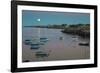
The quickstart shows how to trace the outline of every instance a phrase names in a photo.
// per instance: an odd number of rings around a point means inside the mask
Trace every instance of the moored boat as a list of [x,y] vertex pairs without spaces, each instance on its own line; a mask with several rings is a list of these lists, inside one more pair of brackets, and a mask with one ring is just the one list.
[[45,57],[49,56],[49,53],[44,52],[42,51],[38,51],[37,53],[36,51],[36,55],[35,53],[36,57]]
[[78,44],[81,46],[89,46],[89,42],[82,42]]
[[35,44],[31,44],[31,49],[39,49],[40,47],[41,46],[37,43],[33,43]]
[[40,38],[40,42],[47,42],[48,40],[48,38]]
[[31,40],[28,40],[28,39],[24,41],[25,45],[30,45],[31,44]]

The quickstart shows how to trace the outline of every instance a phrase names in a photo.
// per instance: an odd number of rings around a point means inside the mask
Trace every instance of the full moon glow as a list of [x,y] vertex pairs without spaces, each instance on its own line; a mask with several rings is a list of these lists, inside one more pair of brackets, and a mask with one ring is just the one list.
[[37,21],[40,21],[40,19],[37,19]]

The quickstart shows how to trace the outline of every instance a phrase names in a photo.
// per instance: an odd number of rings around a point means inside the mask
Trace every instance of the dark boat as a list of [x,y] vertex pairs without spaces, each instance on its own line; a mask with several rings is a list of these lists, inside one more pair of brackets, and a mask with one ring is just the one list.
[[89,43],[87,42],[83,42],[78,44],[81,46],[89,46]]
[[48,38],[43,37],[45,38],[40,38],[40,40],[43,40]]
[[25,42],[25,45],[30,45],[31,44],[31,40],[25,40],[24,44]]
[[36,51],[36,55],[35,53],[36,57],[48,57],[49,55],[50,54],[42,51],[38,51],[37,53]]
[[63,40],[64,38],[63,37],[59,37],[59,40]]
[[40,47],[38,43],[34,44],[31,44],[31,49],[39,49]]
[[30,62],[30,60],[25,60],[22,62]]

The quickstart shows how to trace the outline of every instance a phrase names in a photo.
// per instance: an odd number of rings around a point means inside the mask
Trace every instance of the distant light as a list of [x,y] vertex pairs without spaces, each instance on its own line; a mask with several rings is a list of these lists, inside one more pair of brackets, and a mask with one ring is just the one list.
[[40,21],[40,19],[37,19],[37,21]]

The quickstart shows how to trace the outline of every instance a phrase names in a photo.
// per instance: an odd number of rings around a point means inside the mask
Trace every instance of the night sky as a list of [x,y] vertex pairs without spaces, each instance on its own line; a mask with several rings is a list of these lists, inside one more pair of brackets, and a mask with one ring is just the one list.
[[48,11],[50,12],[46,11],[39,11],[27,10],[23,10],[22,13],[22,22],[23,26],[28,26],[43,25],[50,25],[57,24],[55,25],[68,24],[90,24],[90,14],[88,13],[82,13],[68,12],[54,12]]

